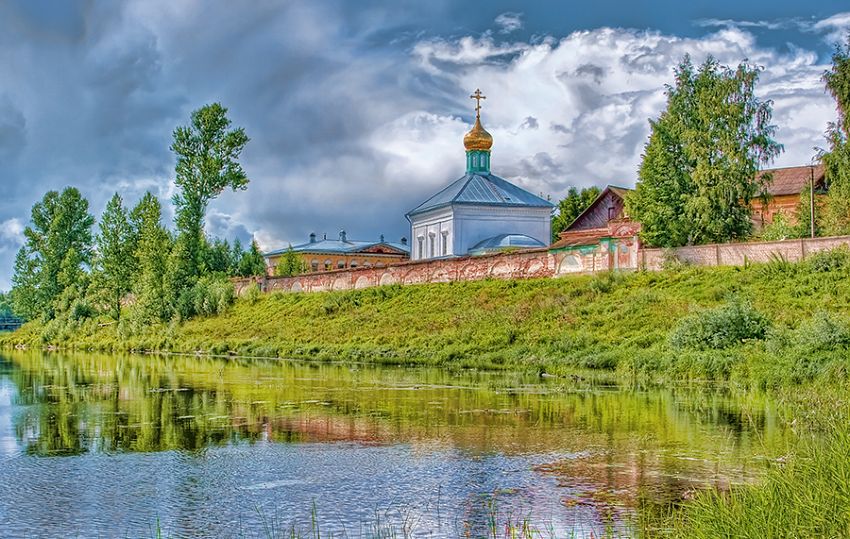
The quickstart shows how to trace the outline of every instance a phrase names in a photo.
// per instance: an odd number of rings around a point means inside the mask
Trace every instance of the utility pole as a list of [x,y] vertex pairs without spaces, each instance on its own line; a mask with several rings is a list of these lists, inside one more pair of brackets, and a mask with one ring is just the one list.
[[815,194],[814,187],[814,166],[810,164],[810,224],[811,238],[815,238],[815,217],[814,212],[815,208],[814,199]]

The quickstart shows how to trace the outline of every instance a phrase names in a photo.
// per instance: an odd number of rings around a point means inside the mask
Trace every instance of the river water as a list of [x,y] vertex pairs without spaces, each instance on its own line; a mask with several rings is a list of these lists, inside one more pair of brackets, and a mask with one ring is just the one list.
[[156,537],[158,527],[162,537],[283,537],[293,529],[304,536],[341,537],[482,537],[527,524],[546,537],[597,537],[607,531],[630,537],[640,512],[678,502],[700,488],[723,488],[758,478],[769,460],[785,452],[792,440],[769,399],[734,395],[722,389],[645,390],[614,386],[578,376],[568,379],[543,379],[531,375],[238,359],[18,352],[0,355],[0,516],[0,537]]

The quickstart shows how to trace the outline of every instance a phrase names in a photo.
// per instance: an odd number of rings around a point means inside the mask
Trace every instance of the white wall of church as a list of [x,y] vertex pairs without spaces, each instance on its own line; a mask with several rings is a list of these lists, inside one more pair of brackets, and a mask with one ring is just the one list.
[[459,204],[412,217],[411,230],[411,260],[419,260],[444,256],[465,256],[473,246],[483,240],[501,234],[525,234],[548,245],[551,238],[551,212],[550,208],[478,206]]
[[411,260],[419,260],[453,255],[454,246],[454,230],[453,213],[451,207],[446,207],[412,217],[411,230]]

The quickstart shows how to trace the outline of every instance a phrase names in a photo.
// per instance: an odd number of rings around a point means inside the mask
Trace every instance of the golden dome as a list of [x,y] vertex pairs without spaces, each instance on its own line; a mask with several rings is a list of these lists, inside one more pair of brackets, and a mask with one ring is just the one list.
[[465,148],[468,151],[476,150],[483,151],[488,151],[491,149],[493,142],[493,136],[483,128],[480,121],[480,116],[477,115],[475,123],[472,129],[465,135],[463,140]]

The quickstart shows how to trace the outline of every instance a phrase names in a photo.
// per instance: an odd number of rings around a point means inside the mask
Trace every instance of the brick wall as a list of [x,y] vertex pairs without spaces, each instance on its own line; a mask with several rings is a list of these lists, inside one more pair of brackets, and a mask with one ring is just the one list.
[[358,268],[306,274],[293,277],[263,277],[233,280],[238,294],[242,294],[251,284],[257,283],[263,291],[306,292],[359,289],[390,284],[410,284],[481,280],[486,278],[507,279],[522,279],[559,276],[567,274],[594,273],[611,269],[633,269],[660,270],[667,257],[672,255],[685,262],[696,265],[743,265],[748,262],[767,262],[776,254],[790,261],[799,261],[811,253],[850,244],[850,236],[732,244],[719,244],[685,247],[670,250],[638,248],[638,243],[626,238],[576,250],[550,251],[546,248],[491,255],[407,262],[381,268]]
[[648,270],[659,270],[667,258],[672,256],[686,263],[711,266],[724,265],[743,265],[748,262],[767,262],[777,255],[788,261],[800,261],[810,253],[831,249],[843,245],[850,245],[850,236],[839,236],[841,237],[810,238],[768,242],[718,244],[683,247],[669,250],[644,248],[640,250],[639,258],[641,267]]

